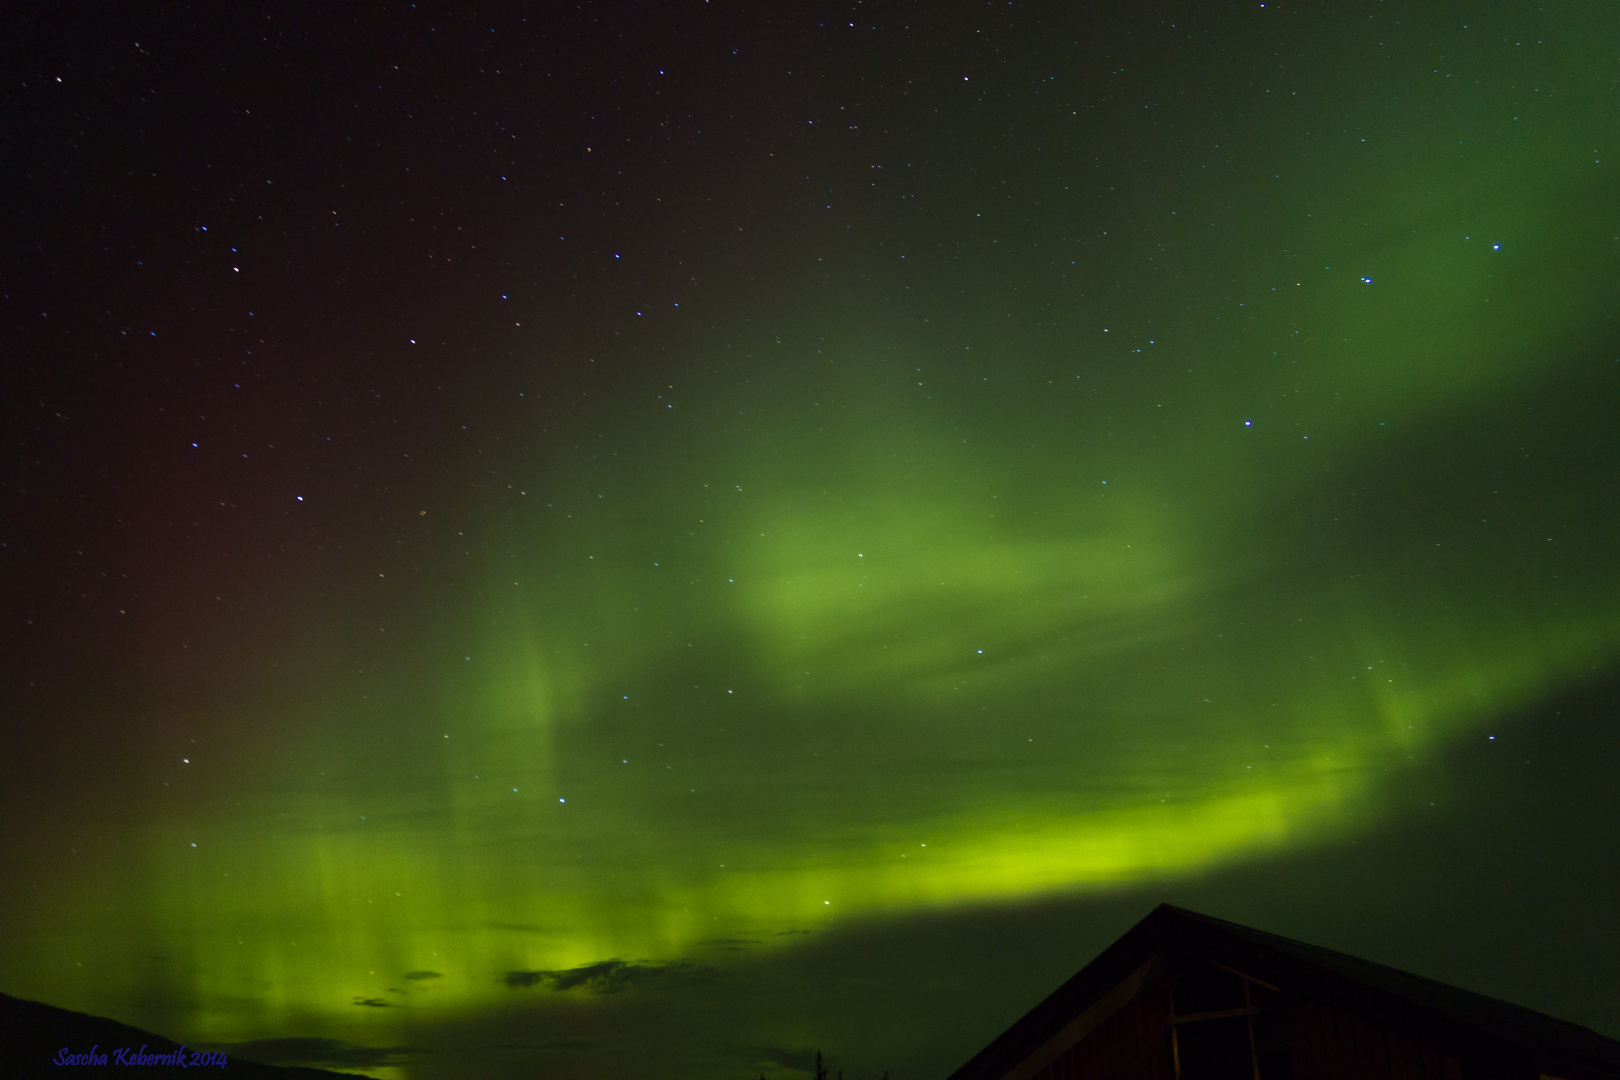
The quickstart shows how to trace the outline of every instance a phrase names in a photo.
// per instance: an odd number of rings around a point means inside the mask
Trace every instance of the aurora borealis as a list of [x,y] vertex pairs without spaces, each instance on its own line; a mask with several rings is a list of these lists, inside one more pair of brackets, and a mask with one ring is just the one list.
[[[942,1076],[1161,898],[1472,986],[1617,1034],[1614,798],[1598,780],[1614,764],[1620,367],[1620,27],[1607,5],[1139,5],[753,6],[466,8],[374,4],[359,12],[33,8],[7,16],[4,468],[0,498],[5,634],[0,989],[212,1045],[379,1076],[802,1076],[819,1046],[859,1075]],[[1536,858],[1581,849],[1566,879]]]

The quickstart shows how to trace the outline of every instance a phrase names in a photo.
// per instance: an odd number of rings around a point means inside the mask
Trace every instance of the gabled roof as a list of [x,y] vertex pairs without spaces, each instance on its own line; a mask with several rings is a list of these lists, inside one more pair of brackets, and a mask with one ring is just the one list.
[[1579,1080],[1620,1079],[1620,1043],[1580,1026],[1498,1000],[1372,962],[1168,905],[1161,905],[953,1074],[949,1080],[994,1080],[1032,1072],[1027,1061],[1051,1057],[1079,1039],[1130,1000],[1188,963],[1205,960],[1305,1000],[1348,1013],[1460,1060],[1484,1064],[1490,1072],[1543,1074]]

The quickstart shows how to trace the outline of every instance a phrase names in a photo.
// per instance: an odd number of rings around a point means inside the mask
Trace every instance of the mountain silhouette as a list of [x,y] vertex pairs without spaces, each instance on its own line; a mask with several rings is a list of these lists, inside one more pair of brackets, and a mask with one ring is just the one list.
[[[107,1056],[107,1065],[117,1065],[114,1055],[120,1050],[157,1056],[180,1050],[181,1044],[150,1032],[103,1017],[90,1015],[0,993],[0,1073],[15,1080],[62,1075],[63,1066],[55,1063],[64,1050],[71,1055],[94,1053]],[[226,1049],[227,1077],[269,1080],[309,1080],[343,1078],[350,1080],[357,1075],[307,1067],[267,1065],[245,1060]],[[146,1065],[141,1075],[195,1074],[178,1065]]]

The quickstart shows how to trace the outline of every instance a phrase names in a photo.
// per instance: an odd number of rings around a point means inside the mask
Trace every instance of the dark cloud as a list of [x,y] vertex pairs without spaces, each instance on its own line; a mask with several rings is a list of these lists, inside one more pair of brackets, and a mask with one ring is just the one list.
[[539,971],[513,971],[508,973],[503,977],[508,987],[517,988],[525,988],[533,986],[541,982],[551,973]]
[[745,937],[729,937],[710,940],[704,944],[728,950],[738,950],[751,948],[762,944],[758,939]]
[[418,981],[442,978],[441,972],[425,971],[415,971],[409,972],[404,975],[405,979]]
[[503,977],[507,987],[524,988],[544,984],[557,991],[583,990],[598,994],[613,994],[679,975],[691,975],[709,971],[706,967],[686,961],[658,963],[644,961],[634,962],[613,959],[571,969],[508,972]]
[[382,1008],[391,1007],[391,1003],[379,999],[371,998],[360,998],[356,997],[354,1001],[354,1005],[377,1008]]

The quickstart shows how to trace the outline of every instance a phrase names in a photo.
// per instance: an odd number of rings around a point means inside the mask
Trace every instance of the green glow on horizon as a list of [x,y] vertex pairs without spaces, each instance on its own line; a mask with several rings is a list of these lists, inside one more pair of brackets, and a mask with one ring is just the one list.
[[[1615,597],[1601,591],[1536,621],[1523,603],[1454,613],[1432,603],[1401,612],[1398,574],[1359,597],[1326,580],[1295,596],[1275,596],[1262,562],[1233,560],[1215,523],[1179,520],[1153,495],[1082,493],[1032,526],[1009,496],[1006,525],[982,508],[993,479],[958,489],[857,476],[837,488],[789,488],[785,503],[815,507],[823,489],[840,496],[816,512],[751,507],[745,482],[729,510],[703,510],[716,529],[707,550],[735,552],[729,578],[690,549],[675,600],[634,584],[633,555],[601,556],[600,579],[556,578],[567,604],[506,603],[489,622],[480,662],[463,659],[440,690],[420,695],[451,729],[423,777],[430,790],[370,800],[258,797],[197,827],[156,819],[132,879],[165,883],[128,914],[132,936],[187,926],[199,1031],[224,1040],[275,1029],[346,1034],[408,1021],[404,1010],[354,1006],[372,1000],[455,1014],[513,1003],[500,972],[567,969],[611,958],[664,962],[710,956],[715,939],[749,938],[770,949],[784,931],[819,930],[848,919],[1170,879],[1355,831],[1378,818],[1384,771],[1616,657]],[[594,715],[620,702],[672,695],[673,674],[693,663],[712,687],[739,742],[708,731],[671,764],[719,791],[720,815],[637,785],[665,761],[641,744],[632,770]],[[765,771],[767,787],[752,784],[747,762],[785,726],[800,764],[810,746],[851,756],[874,744],[896,773]],[[213,852],[251,845],[253,859],[229,877],[197,876],[191,841]],[[670,704],[662,741],[674,742],[691,707]],[[575,554],[542,547],[525,574]],[[1220,636],[1259,615],[1259,626],[1230,644]],[[874,778],[902,789],[891,802],[868,789]],[[105,940],[78,943],[113,964]],[[591,641],[566,622],[583,612]]]

